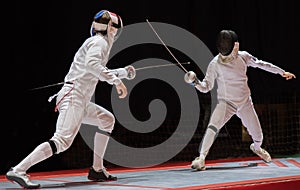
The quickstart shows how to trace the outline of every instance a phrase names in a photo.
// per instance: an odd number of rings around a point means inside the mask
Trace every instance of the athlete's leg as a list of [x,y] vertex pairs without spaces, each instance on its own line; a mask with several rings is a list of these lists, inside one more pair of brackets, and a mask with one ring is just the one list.
[[257,115],[251,99],[249,96],[249,100],[239,109],[238,108],[237,116],[241,119],[243,124],[246,128],[254,143],[250,145],[250,149],[256,154],[262,158],[265,162],[269,162],[271,161],[271,157],[267,151],[261,148],[261,147],[263,140],[263,134],[259,119]]
[[234,106],[223,101],[220,101],[216,106],[214,110],[210,119],[210,121],[206,130],[204,137],[203,137],[199,147],[199,153],[203,155],[206,157],[209,151],[209,150],[217,136],[220,130],[229,119],[236,113],[236,109]]
[[113,114],[104,108],[94,103],[90,102],[87,107],[86,111],[87,111],[84,119],[83,122],[84,123],[96,126],[98,126],[98,127],[100,131],[95,133],[94,140],[94,145],[93,164],[91,168],[89,173],[88,178],[92,180],[116,180],[116,177],[111,176],[105,169],[103,162],[104,155],[106,150],[110,135],[114,127],[115,121]]
[[213,112],[209,123],[203,138],[199,146],[199,157],[196,158],[192,163],[191,167],[198,170],[204,170],[205,168],[205,164],[204,162],[207,155],[210,149],[220,130],[229,119],[235,114],[236,110],[234,106],[223,101],[220,101],[216,106],[216,107]]
[[[28,188],[33,188],[37,186],[32,183],[26,175],[26,171],[31,167],[36,164],[48,158],[54,154],[57,154],[69,148],[78,132],[83,115],[84,106],[80,102],[74,103],[70,95],[65,97],[61,102],[59,106],[59,115],[57,120],[56,129],[54,135],[50,140],[39,145],[24,159],[10,171],[6,174],[7,178],[13,178],[12,180],[16,181],[22,186]],[[58,97],[59,98],[62,96],[64,91],[62,90]]]
[[242,107],[238,109],[237,114],[237,115],[241,120],[243,124],[246,128],[250,136],[252,137],[254,144],[255,149],[259,149],[261,147],[263,139],[263,135],[260,123],[251,99],[250,97],[249,99]]

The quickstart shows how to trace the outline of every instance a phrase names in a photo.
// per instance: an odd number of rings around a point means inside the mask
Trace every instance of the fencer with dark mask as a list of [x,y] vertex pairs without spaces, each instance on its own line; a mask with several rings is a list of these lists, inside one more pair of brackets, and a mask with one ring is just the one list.
[[240,51],[239,48],[238,36],[233,30],[223,30],[217,35],[216,46],[219,53],[211,61],[208,66],[205,76],[203,80],[199,80],[194,72],[190,71],[185,74],[184,78],[187,83],[192,84],[195,88],[201,92],[206,93],[213,89],[216,81],[217,85],[217,96],[218,102],[212,114],[205,133],[199,146],[199,154],[191,164],[191,168],[198,170],[205,170],[205,159],[213,143],[216,139],[220,130],[234,114],[238,116],[252,138],[253,142],[250,146],[250,149],[262,159],[266,162],[271,162],[272,159],[269,153],[261,147],[263,142],[263,132],[257,115],[252,102],[250,89],[248,85],[247,67],[259,68],[272,73],[280,75],[288,80],[296,77],[295,75],[280,68],[268,62],[260,60],[250,54],[246,51]]

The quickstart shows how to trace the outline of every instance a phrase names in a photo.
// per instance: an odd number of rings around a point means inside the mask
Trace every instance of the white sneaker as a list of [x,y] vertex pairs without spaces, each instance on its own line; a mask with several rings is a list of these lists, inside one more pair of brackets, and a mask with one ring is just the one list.
[[200,156],[201,157],[197,157],[192,161],[191,168],[194,169],[195,169],[199,171],[202,171],[206,169],[205,164],[205,159]]
[[271,162],[272,160],[272,159],[270,155],[267,151],[262,148],[259,149],[261,150],[255,150],[254,147],[254,143],[253,142],[250,146],[250,149],[257,155],[261,158],[267,163]]
[[36,189],[40,187],[40,184],[36,184],[31,182],[28,175],[25,173],[14,172],[12,167],[6,174],[6,178],[11,181],[14,182],[18,183],[18,184],[24,188],[31,189]]

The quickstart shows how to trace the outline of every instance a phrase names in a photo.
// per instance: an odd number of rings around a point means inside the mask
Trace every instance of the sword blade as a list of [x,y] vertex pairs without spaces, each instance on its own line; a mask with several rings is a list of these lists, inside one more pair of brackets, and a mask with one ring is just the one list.
[[[171,64],[167,64],[155,65],[147,66],[134,69],[137,70],[135,71],[141,70],[155,68],[163,67],[170,66],[175,66],[180,64],[174,63]],[[179,63],[182,64],[190,64],[190,62],[185,62],[183,63]]]

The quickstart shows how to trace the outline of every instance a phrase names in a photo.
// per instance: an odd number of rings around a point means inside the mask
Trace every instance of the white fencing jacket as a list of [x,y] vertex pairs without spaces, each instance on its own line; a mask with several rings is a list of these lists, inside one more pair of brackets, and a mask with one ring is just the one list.
[[223,64],[219,57],[220,55],[215,56],[209,64],[204,79],[195,86],[199,91],[205,93],[211,90],[214,86],[215,80],[216,80],[218,88],[217,89],[217,98],[220,100],[224,100],[238,106],[242,104],[247,101],[251,93],[247,82],[248,78],[246,74],[247,70],[247,67],[259,68],[272,73],[281,75],[286,71],[272,64],[265,61],[259,60],[247,52],[245,51],[239,51],[237,57],[231,61]]

